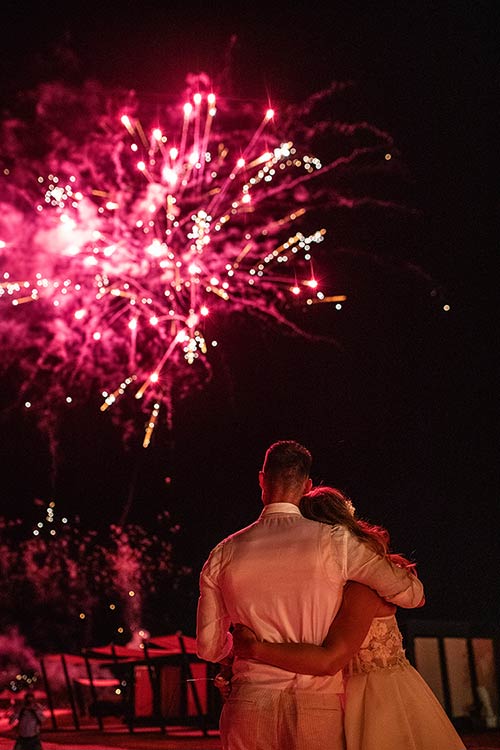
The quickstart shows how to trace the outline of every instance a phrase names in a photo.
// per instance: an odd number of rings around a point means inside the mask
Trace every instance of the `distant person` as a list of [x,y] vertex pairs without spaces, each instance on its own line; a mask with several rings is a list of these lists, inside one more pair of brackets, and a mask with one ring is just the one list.
[[40,735],[40,730],[43,720],[43,708],[35,700],[35,696],[31,691],[27,691],[19,709],[12,718],[11,723],[16,723],[16,741],[14,746],[14,750],[42,750]]
[[[348,582],[345,588],[342,605],[331,626],[322,646],[294,643],[281,644],[260,642],[248,627],[236,626],[234,633],[234,652],[237,657],[264,662],[288,671],[316,675],[336,674],[342,667],[346,687],[344,720],[347,750],[466,750],[463,743],[431,689],[406,658],[395,614],[396,607],[380,598],[376,592],[361,583]],[[327,524],[344,526],[360,539],[364,539],[378,552],[391,558],[404,567],[413,567],[404,557],[388,554],[389,537],[385,529],[372,526],[355,518],[353,505],[340,491],[321,486],[308,494],[300,503],[300,509],[305,517]],[[333,745],[324,745],[326,750]]]
[[[267,451],[259,478],[264,508],[257,521],[222,541],[213,549],[201,572],[197,622],[197,645],[199,657],[209,661],[223,663],[231,660],[233,643],[230,627],[238,622],[251,627],[260,641],[279,642],[286,641],[322,644],[341,603],[343,588],[348,579],[374,588],[382,598],[404,607],[418,607],[423,601],[423,586],[411,569],[399,566],[342,525],[333,526],[304,518],[298,507],[301,498],[311,490],[310,470],[312,458],[310,452],[298,442],[287,440],[274,443]],[[342,673],[320,675],[302,674],[258,661],[236,657],[233,663],[232,691],[222,710],[220,725],[222,750],[342,750],[345,746],[342,710]]]

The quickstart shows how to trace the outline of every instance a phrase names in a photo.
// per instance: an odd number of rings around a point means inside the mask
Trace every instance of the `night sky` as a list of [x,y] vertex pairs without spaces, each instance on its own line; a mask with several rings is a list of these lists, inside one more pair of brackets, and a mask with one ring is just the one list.
[[[493,110],[499,82],[498,53],[499,14],[494,3],[386,3],[332,2],[326,11],[320,3],[194,3],[180,2],[36,4],[8,3],[2,11],[1,87],[4,107],[21,91],[57,77],[72,82],[95,78],[105,85],[128,87],[148,96],[181,93],[187,73],[207,72],[234,96],[297,102],[335,80],[353,80],[345,111],[391,132],[409,173],[407,197],[417,211],[410,217],[377,218],[363,210],[338,229],[351,252],[332,254],[331,281],[349,299],[341,312],[323,309],[312,322],[315,331],[333,336],[337,345],[316,344],[277,334],[239,318],[219,332],[222,353],[212,383],[176,406],[172,433],[160,430],[149,450],[140,449],[140,425],[136,447],[125,452],[118,433],[89,406],[76,407],[67,418],[54,488],[44,438],[27,417],[7,410],[0,422],[2,493],[0,513],[12,517],[34,514],[33,498],[55,498],[59,506],[89,524],[116,522],[128,506],[128,519],[151,525],[160,509],[168,508],[181,529],[176,554],[197,572],[215,542],[258,517],[261,507],[257,476],[265,449],[274,440],[293,437],[313,451],[313,480],[340,487],[351,496],[361,516],[389,527],[395,550],[414,556],[427,593],[427,606],[416,614],[417,618],[497,622],[500,615],[497,411],[493,301],[494,267],[491,237],[498,222],[498,179],[492,167],[497,146]],[[2,405],[8,408],[12,382],[3,386]]]

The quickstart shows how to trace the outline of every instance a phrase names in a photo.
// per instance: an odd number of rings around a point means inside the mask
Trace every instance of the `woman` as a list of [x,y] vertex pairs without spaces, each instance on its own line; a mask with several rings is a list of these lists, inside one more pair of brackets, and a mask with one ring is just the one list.
[[[343,668],[345,684],[345,727],[347,750],[466,750],[464,745],[437,699],[427,684],[406,658],[395,614],[395,607],[382,600],[372,589],[355,582],[349,582],[344,589],[343,603],[322,645],[258,642],[252,630],[238,624],[233,635],[235,656],[262,661],[293,672],[318,675],[332,674]],[[342,524],[373,548],[376,553],[388,556],[399,565],[414,568],[413,564],[400,555],[389,554],[389,536],[386,530],[357,519],[352,504],[340,491],[327,487],[318,487],[302,499],[300,507],[304,516],[313,520],[334,525]]]

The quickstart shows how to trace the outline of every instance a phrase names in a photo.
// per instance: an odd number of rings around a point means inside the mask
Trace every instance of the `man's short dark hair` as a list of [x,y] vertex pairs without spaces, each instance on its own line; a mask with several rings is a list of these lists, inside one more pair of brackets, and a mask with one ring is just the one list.
[[282,481],[288,484],[302,481],[309,477],[312,461],[312,456],[309,450],[299,443],[292,440],[283,440],[273,443],[266,452],[263,467],[263,471],[266,478],[271,481]]

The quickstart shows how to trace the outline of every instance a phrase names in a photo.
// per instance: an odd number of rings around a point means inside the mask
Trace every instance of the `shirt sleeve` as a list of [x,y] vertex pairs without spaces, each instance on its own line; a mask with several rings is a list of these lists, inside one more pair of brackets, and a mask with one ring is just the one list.
[[374,552],[367,544],[362,542],[345,529],[345,575],[347,580],[353,580],[366,585],[373,589],[383,598],[400,607],[407,608],[413,608],[419,606],[422,602],[424,595],[423,585],[416,575],[406,568],[397,566],[387,558]]
[[232,651],[232,636],[229,630],[231,621],[227,612],[218,580],[222,558],[223,547],[221,543],[212,552],[200,573],[200,593],[197,610],[197,626],[196,635],[198,656],[202,659],[213,662],[220,662],[227,658]]

